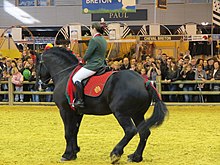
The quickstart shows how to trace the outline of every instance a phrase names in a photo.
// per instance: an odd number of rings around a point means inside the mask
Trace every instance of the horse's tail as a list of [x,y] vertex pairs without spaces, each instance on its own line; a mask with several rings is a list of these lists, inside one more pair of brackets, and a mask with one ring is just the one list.
[[165,118],[168,113],[168,110],[165,104],[162,100],[160,95],[157,91],[157,90],[149,80],[146,84],[146,89],[152,94],[152,98],[155,102],[154,109],[152,114],[150,118],[146,120],[144,124],[140,124],[139,130],[140,129],[143,127],[147,128],[156,127],[160,126],[163,122]]

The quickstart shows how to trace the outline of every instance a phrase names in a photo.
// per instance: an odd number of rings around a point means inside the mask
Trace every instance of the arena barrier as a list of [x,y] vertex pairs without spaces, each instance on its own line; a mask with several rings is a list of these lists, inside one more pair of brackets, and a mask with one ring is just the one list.
[[[209,95],[220,95],[220,91],[204,91],[200,90],[196,91],[163,91],[162,88],[162,84],[167,84],[166,81],[162,80],[161,81],[161,76],[157,76],[156,82],[156,87],[158,91],[161,95],[196,95],[200,96]],[[220,80],[214,80],[212,81],[208,80],[204,81],[200,80],[183,80],[185,81],[177,80],[179,81],[171,82],[171,84],[178,84],[176,85],[185,84],[220,84]],[[219,102],[166,102],[167,105],[220,105],[220,99]]]
[[[55,103],[53,102],[30,102],[32,101],[28,102],[15,102],[14,99],[15,94],[21,94],[28,95],[26,94],[35,95],[52,95],[53,93],[54,92],[38,91],[33,92],[31,91],[26,91],[20,92],[14,91],[14,84],[13,86],[12,82],[10,77],[8,81],[0,81],[1,86],[3,84],[7,84],[8,88],[8,90],[6,91],[0,91],[0,95],[4,95],[4,94],[8,95],[8,101],[2,102],[1,100],[0,105],[55,105]],[[35,84],[35,81],[30,82],[28,81],[24,81],[23,84]]]
[[[0,91],[0,95],[8,95],[8,100],[4,102],[2,101],[1,100],[0,105],[47,105],[55,105],[55,103],[53,102],[15,102],[14,99],[15,94],[21,94],[39,95],[52,95],[53,93],[54,92],[38,91],[33,92],[29,91],[25,91],[21,92],[14,91],[14,86],[11,81],[11,79],[10,77],[8,81],[0,81],[0,85],[7,84],[8,86],[8,90],[6,91]],[[162,80],[161,81],[161,76],[157,76],[157,79],[155,83],[158,91],[161,95],[183,95],[187,94],[192,95],[197,95],[201,96],[206,95],[220,95],[220,91],[163,91],[162,88],[162,84],[166,84],[166,82]],[[212,81],[208,80],[206,81],[192,80],[194,81],[189,80],[183,81],[177,80],[179,81],[171,82],[171,84],[216,84],[220,84],[220,80],[216,80]],[[167,105],[220,105],[220,102],[166,102]],[[30,82],[25,80],[23,84],[35,84],[35,81]]]

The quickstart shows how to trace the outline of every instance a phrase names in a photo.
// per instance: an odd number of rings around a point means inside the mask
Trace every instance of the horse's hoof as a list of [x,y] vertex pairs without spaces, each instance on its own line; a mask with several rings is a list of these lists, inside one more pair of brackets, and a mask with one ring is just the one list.
[[65,162],[70,160],[68,159],[67,159],[63,157],[62,157],[60,161],[61,162]]
[[77,156],[74,156],[70,159],[69,159],[62,157],[60,161],[61,162],[65,162],[73,160],[76,160]]
[[143,160],[142,156],[137,155],[133,154],[129,155],[128,156],[128,160],[126,161],[131,162],[141,162]]
[[122,157],[114,154],[112,155],[111,156],[111,164],[116,164],[120,159]]

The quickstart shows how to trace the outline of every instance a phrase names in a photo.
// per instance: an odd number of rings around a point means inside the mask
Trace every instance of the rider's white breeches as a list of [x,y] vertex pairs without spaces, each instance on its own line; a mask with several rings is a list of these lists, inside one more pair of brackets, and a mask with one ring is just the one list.
[[73,83],[75,83],[77,81],[81,82],[82,80],[87,78],[95,74],[97,72],[84,68],[83,66],[72,78]]

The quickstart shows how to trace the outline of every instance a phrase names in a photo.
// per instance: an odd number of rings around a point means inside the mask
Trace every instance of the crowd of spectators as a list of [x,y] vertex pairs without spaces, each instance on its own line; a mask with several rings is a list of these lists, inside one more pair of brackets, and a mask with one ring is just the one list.
[[[153,56],[142,53],[141,60],[142,61],[138,61],[134,58],[129,59],[128,57],[124,57],[122,60],[114,61],[108,61],[108,65],[114,70],[123,70],[127,69],[135,71],[142,75],[143,79],[148,79],[155,83],[157,75],[162,77],[160,78],[166,82],[162,86],[162,90],[165,91],[220,91],[220,84],[209,83],[193,84],[173,84],[172,82],[179,80],[196,80],[207,81],[220,80],[220,55],[213,57],[209,57],[205,58],[201,56],[202,57],[192,57],[189,50],[186,51],[185,54],[181,53],[178,58],[174,58],[162,52],[161,48],[158,52],[158,54]],[[190,95],[186,94],[184,95],[165,95],[161,97],[167,102],[220,102],[220,95]],[[155,87],[157,85],[154,83]]]
[[[179,80],[198,80],[207,81],[220,80],[220,54],[214,57],[204,58],[192,57],[189,50],[186,51],[185,54],[181,53],[177,59],[165,54],[160,48],[157,55],[148,55],[144,52],[142,52],[141,59],[139,61],[134,58],[125,56],[122,60],[112,60],[106,59],[107,64],[111,69],[116,71],[125,70],[132,70],[140,74],[143,78],[147,80],[151,80],[156,87],[156,77],[161,75],[161,79],[165,81],[162,85],[162,90],[165,91],[220,91],[220,84],[216,83],[186,84],[173,84],[172,82]],[[35,81],[36,79],[35,64],[36,60],[36,56],[34,51],[23,51],[22,58],[14,59],[9,58],[0,56],[0,76],[1,80],[7,80],[11,76],[15,91],[30,91],[35,92],[34,84],[23,84],[23,81]],[[193,95],[187,94],[185,95],[163,95],[163,100],[167,102],[220,102],[220,95]],[[28,101],[37,102],[44,101],[49,102],[53,101],[52,95],[38,95],[34,94],[32,95],[24,94],[26,95],[19,94],[21,95],[15,95],[14,100],[22,102],[30,102]],[[0,95],[0,101],[8,101],[8,94]],[[0,83],[2,91],[8,91],[8,85]],[[51,85],[47,87],[46,91],[53,91],[54,87],[52,83]]]
[[[14,90],[19,92],[26,91],[30,91],[34,92],[36,91],[35,86],[34,84],[27,84],[22,82],[27,81],[31,82],[36,80],[36,73],[35,68],[36,58],[36,54],[34,51],[30,50],[24,50],[22,53],[22,58],[11,59],[11,58],[6,57],[2,57],[0,53],[0,90],[3,91],[8,91],[8,84],[1,84],[1,81],[7,81],[11,76],[12,80],[12,83],[14,87]],[[52,100],[52,95],[41,95],[31,94],[33,95],[27,94],[15,94],[14,99],[15,102],[51,102]],[[0,95],[0,101],[7,102],[8,100],[8,94],[4,94]],[[53,84],[52,84],[46,88],[46,91],[52,91],[53,89]]]

